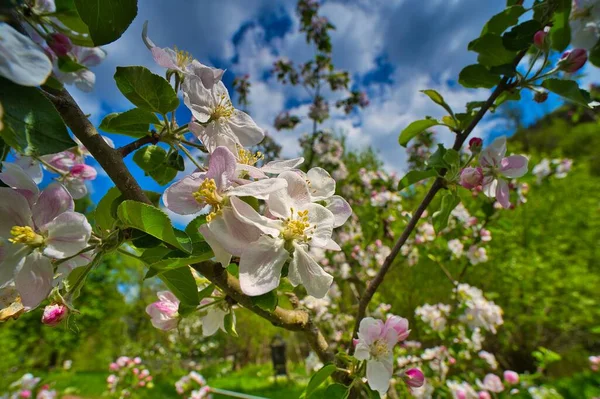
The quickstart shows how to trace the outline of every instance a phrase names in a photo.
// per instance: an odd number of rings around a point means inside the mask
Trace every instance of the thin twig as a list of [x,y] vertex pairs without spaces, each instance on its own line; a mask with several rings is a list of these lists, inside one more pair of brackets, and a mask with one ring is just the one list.
[[124,158],[131,153],[144,146],[148,144],[153,144],[153,145],[157,144],[160,140],[160,136],[155,132],[151,133],[153,134],[142,137],[137,140],[127,144],[127,145],[118,148],[117,150],[121,155],[122,158]]

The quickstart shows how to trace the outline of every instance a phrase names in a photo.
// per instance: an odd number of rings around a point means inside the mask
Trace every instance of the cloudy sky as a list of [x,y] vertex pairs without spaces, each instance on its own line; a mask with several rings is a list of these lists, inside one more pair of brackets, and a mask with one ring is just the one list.
[[[424,89],[437,89],[452,107],[459,110],[469,101],[485,99],[489,92],[485,90],[467,90],[455,83],[462,67],[475,62],[476,55],[466,50],[468,42],[478,36],[484,23],[504,7],[505,0],[327,0],[322,2],[321,14],[329,18],[336,27],[332,34],[334,63],[337,68],[349,70],[352,78],[352,87],[367,91],[372,104],[366,109],[349,117],[335,112],[325,126],[347,135],[349,144],[355,148],[372,146],[379,151],[387,168],[402,173],[406,154],[397,141],[399,132],[412,121],[427,116],[443,116],[441,109],[418,91]],[[275,115],[286,109],[305,116],[310,100],[304,90],[279,84],[269,73],[276,58],[286,57],[295,62],[304,62],[313,55],[313,49],[306,44],[304,35],[298,31],[298,20],[295,14],[295,1],[255,0],[176,0],[162,1],[140,0],[138,16],[120,40],[105,47],[108,53],[107,60],[93,71],[97,74],[96,90],[90,94],[70,90],[94,123],[98,123],[106,113],[131,109],[132,105],[118,91],[112,79],[116,66],[143,65],[162,75],[165,71],[156,65],[140,37],[144,21],[149,21],[149,36],[160,47],[176,46],[189,52],[203,63],[226,69],[224,81],[229,87],[235,75],[249,74],[252,85],[249,111],[258,124],[269,131],[273,138],[283,146],[283,156],[295,156],[298,152],[297,138],[309,129],[308,123],[299,125],[294,131],[276,132],[272,126]],[[487,118],[474,133],[486,139],[505,132],[499,119]],[[542,105],[527,103],[527,119],[534,120],[559,102],[552,102]],[[93,197],[96,201],[103,193],[108,182],[100,179]],[[449,131],[439,130],[438,140],[449,143],[453,140]],[[182,124],[190,117],[186,109],[177,112]],[[160,188],[145,178],[142,183],[152,189]],[[115,136],[118,145],[126,143],[129,139]]]

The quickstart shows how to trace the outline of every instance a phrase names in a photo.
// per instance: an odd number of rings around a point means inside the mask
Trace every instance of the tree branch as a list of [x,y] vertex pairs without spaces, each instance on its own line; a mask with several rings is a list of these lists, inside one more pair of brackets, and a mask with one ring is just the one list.
[[123,159],[132,152],[142,147],[147,144],[157,144],[160,140],[160,136],[156,132],[152,132],[152,134],[140,138],[130,143],[117,149],[120,154]]

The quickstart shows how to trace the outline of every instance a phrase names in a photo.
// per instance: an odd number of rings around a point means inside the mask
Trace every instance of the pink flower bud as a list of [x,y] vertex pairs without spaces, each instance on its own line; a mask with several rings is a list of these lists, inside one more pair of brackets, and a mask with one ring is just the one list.
[[109,370],[114,371],[118,370],[119,369],[119,365],[118,364],[113,362],[113,363],[110,364],[109,369]]
[[510,370],[506,370],[505,372],[504,370],[504,378],[505,382],[509,384],[514,385],[519,383],[519,377],[518,373],[515,372]]
[[398,342],[405,340],[408,336],[410,332],[409,328],[409,323],[407,319],[398,316],[392,315],[385,321],[384,330],[392,329],[395,330],[398,336]]
[[483,183],[483,174],[482,169],[478,167],[476,168],[471,167],[467,167],[461,171],[460,180],[460,185],[468,189],[472,189],[479,186]]
[[72,177],[83,180],[93,180],[97,177],[97,172],[95,168],[89,165],[83,164],[76,164],[71,168],[70,173]]
[[69,38],[65,35],[61,33],[53,33],[48,36],[47,41],[48,45],[57,56],[62,57],[66,56],[70,52],[72,48],[72,44]]
[[486,391],[480,391],[478,394],[478,398],[481,399],[491,399],[491,395]]
[[417,388],[422,387],[425,381],[425,377],[423,373],[420,369],[416,368],[408,369],[404,374],[404,380],[407,385],[412,388]]
[[459,391],[455,392],[456,396],[457,399],[467,399],[467,394],[466,392],[462,390],[457,390]]
[[582,68],[587,61],[587,53],[585,49],[578,48],[571,51],[566,51],[561,57],[558,63],[558,66],[560,70],[570,73],[573,73],[577,71]]
[[32,396],[32,392],[29,390],[24,390],[20,392],[19,395],[20,398],[31,398]]
[[473,153],[477,153],[481,151],[483,143],[483,139],[476,137],[474,137],[470,139],[469,144],[469,150]]
[[117,378],[115,375],[112,374],[108,376],[106,381],[107,381],[108,384],[114,384],[116,382]]
[[547,42],[548,37],[548,33],[542,30],[537,32],[534,36],[534,44],[537,48],[541,50],[545,50],[548,46],[548,40]]
[[454,357],[450,357],[448,360],[449,364],[452,365],[456,364],[456,359]]
[[356,347],[356,346],[360,341],[359,339],[353,338],[352,343],[353,341],[353,346]]
[[65,305],[61,304],[53,304],[51,305],[47,305],[44,310],[42,317],[42,323],[51,327],[58,325],[68,314],[68,309]]
[[138,375],[139,374],[139,370],[138,368],[134,368],[132,371],[134,375]]
[[544,103],[548,98],[548,92],[543,91],[539,92],[536,91],[534,95],[534,101],[538,103]]

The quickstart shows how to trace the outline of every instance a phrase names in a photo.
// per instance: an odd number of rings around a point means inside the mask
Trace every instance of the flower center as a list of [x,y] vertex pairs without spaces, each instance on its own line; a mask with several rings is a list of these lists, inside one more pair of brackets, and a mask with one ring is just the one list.
[[253,165],[264,158],[264,155],[259,151],[254,154],[250,151],[243,148],[239,148],[238,151],[238,163],[252,166]]
[[388,355],[390,352],[387,342],[383,339],[377,339],[371,346],[370,354],[374,357],[377,358]]
[[194,198],[198,203],[203,204],[207,204],[212,207],[212,211],[208,214],[206,220],[209,222],[216,216],[221,213],[222,207],[222,203],[224,198],[218,193],[216,183],[214,179],[205,179],[201,184],[198,190],[192,194]]
[[10,242],[15,244],[19,243],[24,244],[31,246],[38,246],[42,245],[44,240],[42,236],[36,233],[31,227],[27,226],[13,226],[10,232],[13,237],[9,239]]
[[308,210],[300,211],[296,214],[293,208],[291,208],[291,216],[284,220],[284,229],[282,233],[284,239],[289,240],[293,240],[295,239],[305,241],[310,241],[311,238],[307,236],[307,231],[310,227],[310,224],[308,220]]
[[179,67],[183,69],[184,68],[192,62],[193,58],[188,52],[181,50],[180,51],[177,47],[173,47],[176,54],[176,63]]
[[219,104],[214,108],[210,119],[214,121],[222,118],[230,118],[234,112],[234,108],[232,104],[230,99],[228,99],[226,95],[222,94],[220,98]]

